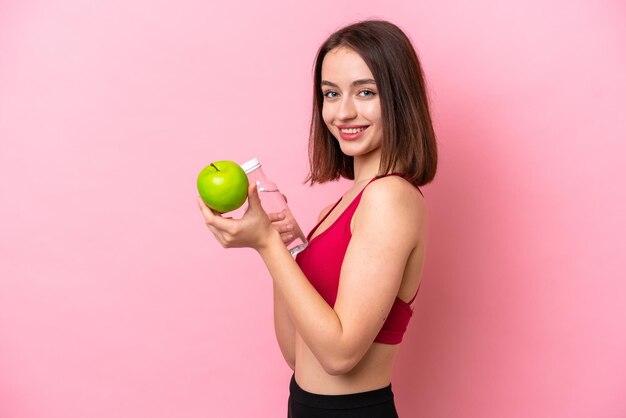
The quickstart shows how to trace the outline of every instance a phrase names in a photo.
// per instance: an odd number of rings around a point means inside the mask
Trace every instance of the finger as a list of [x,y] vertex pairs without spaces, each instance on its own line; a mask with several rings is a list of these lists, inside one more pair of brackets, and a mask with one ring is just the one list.
[[220,213],[215,211],[207,206],[204,202],[200,196],[198,196],[197,201],[201,211],[205,219],[205,223],[214,227],[221,231],[225,231],[230,232],[233,228],[232,224],[233,220],[229,219],[223,218]]
[[248,206],[245,213],[252,212],[261,211],[265,213],[259,196],[257,187],[256,182],[250,184],[248,191]]
[[197,199],[198,203],[206,222],[207,226],[214,235],[219,242],[223,245],[224,238],[220,230],[219,230],[210,223],[211,219],[220,216],[216,212],[207,206],[206,205],[198,195]]
[[287,234],[282,234],[280,235],[283,242],[286,245],[290,244],[294,239],[295,238],[293,234],[291,233],[285,233]]
[[293,226],[290,224],[274,224],[272,225],[279,233],[283,234],[284,233],[292,233],[293,231]]
[[248,197],[249,207],[260,207],[261,205],[260,196],[259,198],[256,182],[252,182],[249,187],[248,192]]
[[197,202],[200,209],[204,218],[208,221],[210,219],[214,216],[215,216],[214,212],[206,205],[200,196],[197,196]]
[[225,241],[223,236],[221,232],[216,228],[209,224],[207,224],[208,227],[215,237],[220,243],[224,248],[225,245]]
[[269,213],[268,215],[271,222],[275,222],[283,220],[287,217],[286,216],[284,213],[285,212],[272,212],[274,213]]
[[283,197],[284,198],[286,203],[288,203],[287,198],[284,194],[281,193]]

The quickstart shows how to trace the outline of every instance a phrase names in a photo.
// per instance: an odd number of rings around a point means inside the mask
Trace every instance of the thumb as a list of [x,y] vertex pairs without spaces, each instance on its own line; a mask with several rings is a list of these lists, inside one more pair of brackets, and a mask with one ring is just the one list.
[[262,208],[260,198],[258,194],[258,188],[256,182],[254,182],[249,185],[248,192],[248,196],[249,208]]

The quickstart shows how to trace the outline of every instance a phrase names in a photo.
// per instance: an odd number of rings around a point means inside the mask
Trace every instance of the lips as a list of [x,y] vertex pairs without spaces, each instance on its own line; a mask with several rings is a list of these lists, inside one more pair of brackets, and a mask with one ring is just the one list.
[[[343,132],[340,127],[339,133],[342,139],[348,141],[357,139],[361,136],[367,131],[368,127],[369,126],[361,126],[357,127],[349,127],[354,129],[357,128],[366,128],[356,133],[347,133]],[[343,128],[346,129],[350,129],[348,128]]]
[[365,131],[369,127],[368,125],[358,126],[352,126],[348,127],[344,125],[344,126],[339,127],[340,132],[344,133],[345,134],[354,134],[354,132],[345,132],[348,131]]

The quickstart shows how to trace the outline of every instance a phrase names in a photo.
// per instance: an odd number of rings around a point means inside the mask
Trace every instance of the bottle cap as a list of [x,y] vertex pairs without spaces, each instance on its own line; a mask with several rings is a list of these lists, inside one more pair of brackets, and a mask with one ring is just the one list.
[[257,158],[254,158],[240,165],[243,170],[247,174],[256,169],[262,166],[261,165],[261,164]]

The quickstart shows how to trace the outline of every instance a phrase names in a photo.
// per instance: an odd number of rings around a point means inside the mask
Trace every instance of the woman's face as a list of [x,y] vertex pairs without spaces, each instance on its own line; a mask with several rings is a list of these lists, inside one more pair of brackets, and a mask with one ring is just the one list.
[[[326,125],[332,134],[337,140],[343,153],[350,156],[360,156],[379,150],[382,140],[382,122],[381,109],[378,91],[373,75],[360,55],[352,50],[344,47],[339,47],[328,52],[322,63],[321,86],[323,97],[322,117]],[[348,127],[360,128],[355,132],[355,128],[347,131],[341,129]],[[363,127],[367,129],[358,133]]]

